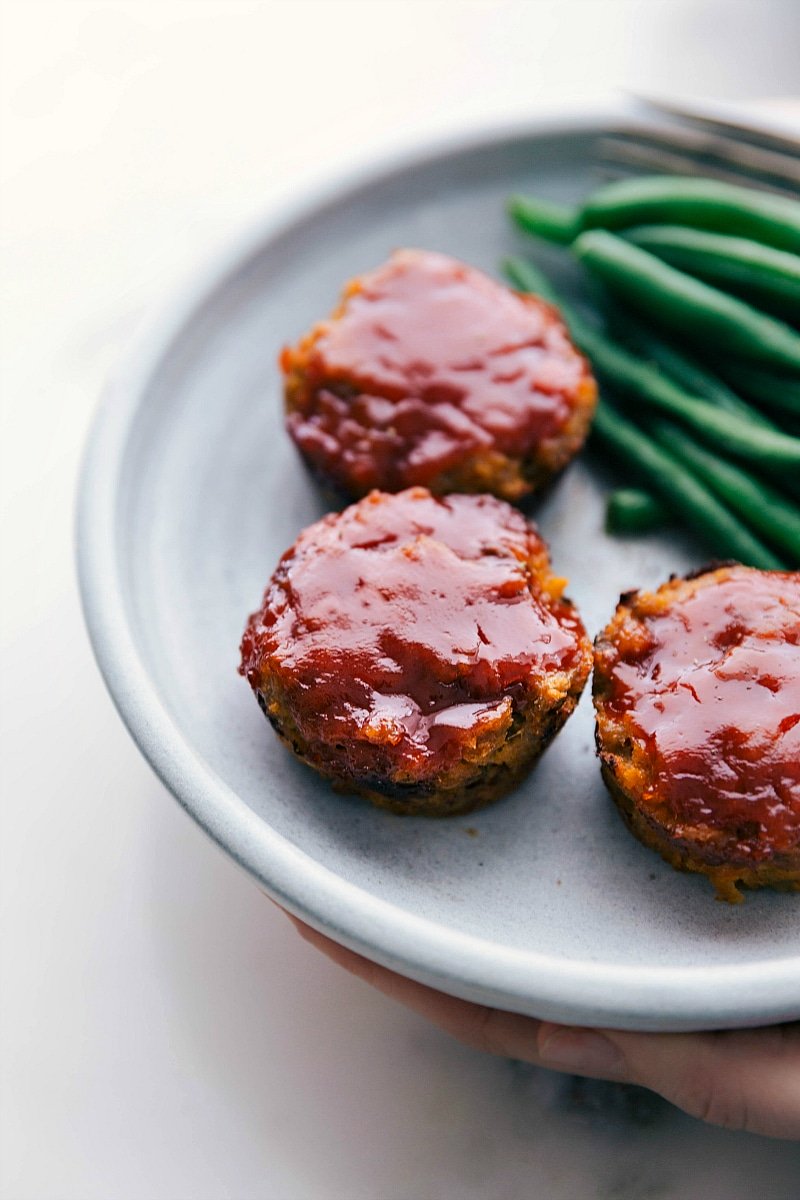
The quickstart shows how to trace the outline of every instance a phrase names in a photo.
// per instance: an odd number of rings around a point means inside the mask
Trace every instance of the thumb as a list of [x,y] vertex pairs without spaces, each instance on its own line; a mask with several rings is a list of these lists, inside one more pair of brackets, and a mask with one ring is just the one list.
[[800,1023],[756,1030],[690,1034],[641,1034],[611,1030],[587,1031],[544,1024],[537,1038],[541,1064],[635,1083],[655,1091],[692,1116],[723,1127],[791,1139],[800,1139]]

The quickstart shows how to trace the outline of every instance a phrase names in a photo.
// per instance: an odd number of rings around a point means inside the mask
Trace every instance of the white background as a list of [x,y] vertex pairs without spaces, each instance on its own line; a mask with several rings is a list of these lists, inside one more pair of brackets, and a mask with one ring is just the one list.
[[798,90],[800,7],[795,1],[575,0],[409,0],[44,2],[4,6],[2,180],[4,263],[2,486],[4,491],[0,886],[2,890],[0,1185],[7,1200],[413,1200],[645,1198],[790,1200],[800,1189],[800,1148],[706,1129],[662,1106],[603,1085],[585,1086],[465,1050],[315,956],[260,893],[185,818],[139,757],[106,697],[82,628],[72,566],[72,508],[79,453],[101,384],[144,313],[223,239],[274,201],[340,164],[408,138],[468,121],[593,103],[617,87],[743,99]]

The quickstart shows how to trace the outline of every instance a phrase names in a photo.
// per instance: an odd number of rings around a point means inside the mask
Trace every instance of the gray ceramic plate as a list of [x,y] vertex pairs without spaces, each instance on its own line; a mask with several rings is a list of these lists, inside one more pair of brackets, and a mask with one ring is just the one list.
[[[438,822],[392,816],[332,791],[281,747],[236,671],[240,633],[282,551],[326,508],[283,431],[276,352],[330,308],[344,279],[380,262],[394,246],[411,245],[449,252],[491,272],[516,242],[502,211],[507,193],[526,188],[557,199],[579,198],[592,183],[592,141],[609,126],[598,120],[549,123],[464,138],[351,177],[267,225],[241,244],[154,325],[107,395],[88,447],[79,505],[79,564],[86,615],[95,649],[113,698],[145,756],[193,817],[282,904],[334,938],[373,959],[459,996],[559,1020],[634,1028],[673,1029],[752,1024],[800,1017],[797,898],[765,892],[734,908],[716,902],[705,880],[677,874],[627,834],[601,783],[594,752],[589,695],[525,784],[512,797],[472,817]],[[602,481],[577,462],[536,515],[592,634],[607,621],[620,592],[702,563],[702,551],[677,539],[609,540],[603,533]]]

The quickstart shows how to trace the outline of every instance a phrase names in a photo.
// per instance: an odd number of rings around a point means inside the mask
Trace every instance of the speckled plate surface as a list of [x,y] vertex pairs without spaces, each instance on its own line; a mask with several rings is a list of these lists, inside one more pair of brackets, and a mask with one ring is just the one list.
[[[527,781],[513,796],[471,817],[440,821],[396,817],[334,792],[281,747],[236,671],[241,630],[284,548],[328,507],[283,432],[277,351],[331,307],[342,282],[404,244],[446,251],[494,274],[500,256],[520,246],[502,214],[507,193],[526,188],[556,199],[577,199],[592,185],[592,145],[609,121],[556,121],[466,137],[348,177],[246,237],[153,323],[107,393],[88,446],[79,500],[78,553],[84,605],[95,651],[115,702],[143,753],[194,819],[278,901],[339,941],[386,965],[460,996],[557,1020],[651,1029],[721,1027],[800,1018],[800,897],[758,892],[737,908],[719,904],[705,880],[675,873],[627,833],[601,782],[594,751],[589,694]],[[703,550],[676,537],[610,541],[603,533],[603,483],[580,461],[569,470],[535,515],[592,635],[608,620],[620,592],[702,564]]]

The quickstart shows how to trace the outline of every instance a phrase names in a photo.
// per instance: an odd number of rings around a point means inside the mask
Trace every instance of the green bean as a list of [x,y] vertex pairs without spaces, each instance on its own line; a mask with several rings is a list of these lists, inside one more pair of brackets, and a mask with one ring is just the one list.
[[[800,427],[792,428],[785,418],[778,424],[759,409],[748,403],[728,387],[726,383],[695,360],[647,333],[637,345],[637,351],[646,353],[669,375],[687,391],[711,400],[720,408],[737,414],[756,424],[773,431],[800,437]],[[774,484],[778,483],[789,494],[795,498],[800,498],[800,477],[793,476],[781,468],[767,468]],[[798,397],[798,412],[800,412],[800,397]]]
[[[622,456],[630,458],[650,487],[659,492],[667,506],[680,512],[707,538],[717,554],[730,555],[755,566],[777,569],[784,565],[774,554],[738,522],[735,516],[693,475],[635,425],[623,417],[602,399],[598,406],[593,427],[594,434]],[[674,386],[651,368],[609,343],[563,303],[547,278],[532,264],[520,259],[507,259],[503,265],[505,273],[520,290],[532,290],[559,305],[573,337],[592,358],[591,349],[614,352],[614,364],[629,373],[632,367],[643,368],[650,384],[654,375],[663,394],[663,383],[675,393]],[[682,399],[715,411],[711,405],[678,392]],[[606,367],[613,364],[605,354]],[[638,369],[634,378],[641,380]],[[742,420],[746,432],[749,425]]]
[[681,226],[649,225],[635,227],[625,231],[625,238],[680,270],[747,298],[756,306],[774,310],[789,318],[800,316],[800,256],[744,238],[706,232]]
[[727,360],[720,364],[720,368],[732,382],[759,403],[788,414],[800,415],[800,378],[781,376]]
[[560,204],[536,198],[515,195],[510,198],[507,206],[508,212],[517,225],[526,232],[558,244],[570,244],[579,232],[579,214],[577,210]]
[[718,447],[749,462],[766,467],[797,468],[800,464],[800,440],[754,423],[733,413],[721,411],[710,402],[688,394],[656,368],[612,343],[580,321],[577,327],[570,322],[571,332],[577,344],[588,356],[597,372],[610,384],[625,394],[663,413],[676,418],[693,429],[705,440],[710,440]]
[[732,412],[764,427],[779,431],[779,426],[759,410],[746,402],[719,377],[707,369],[696,359],[661,339],[627,313],[617,310],[614,316],[615,323],[636,352],[651,360],[688,393],[711,401],[725,411]]
[[669,514],[664,504],[649,492],[638,488],[620,488],[611,492],[608,498],[606,510],[606,528],[609,532],[619,534],[638,534],[652,531],[661,527],[667,523]]
[[580,235],[573,245],[574,252],[616,295],[691,341],[696,341],[780,368],[800,369],[800,334],[787,325],[716,289],[675,269],[654,256],[621,238],[602,230],[594,230]]
[[800,566],[800,510],[777,491],[740,468],[721,459],[697,442],[683,430],[670,422],[658,421],[653,424],[651,431],[661,445],[687,466],[757,533],[788,555],[792,566]]
[[515,257],[510,257],[503,260],[500,268],[515,288],[522,292],[533,294],[560,308],[565,317],[565,322],[568,323],[564,305],[558,296],[549,279],[534,264],[527,260]]
[[[800,437],[800,420],[791,418],[800,418],[800,386],[796,380],[777,376],[735,363],[728,359],[716,363],[717,370],[728,378],[733,385],[750,395],[752,399],[775,410],[774,415],[780,419],[780,424],[739,397],[737,393],[729,393],[735,400],[740,414],[775,431],[781,431],[794,437]],[[800,476],[780,470],[769,470],[772,480],[795,499],[800,499]],[[719,386],[726,390],[726,385],[719,380]],[[716,379],[714,375],[709,374],[709,378]]]
[[526,277],[538,288],[546,283],[550,302],[558,303],[574,341],[589,358],[597,372],[621,392],[689,425],[705,439],[750,462],[769,468],[800,467],[800,439],[761,426],[736,414],[720,411],[712,403],[687,393],[655,367],[616,345],[593,328],[568,306],[559,300],[551,285],[531,265],[516,260],[506,260],[505,269],[514,268],[518,287]]
[[636,225],[662,223],[684,225],[747,238],[795,253],[800,253],[800,203],[756,190],[701,178],[683,177],[647,176],[610,183],[596,192],[584,203],[581,214],[582,228],[624,229]]
[[774,553],[744,527],[733,513],[703,484],[670,453],[650,438],[638,427],[602,400],[596,412],[593,433],[664,498],[669,505],[682,514],[691,528],[703,536],[717,555],[734,558],[746,564],[764,569],[782,569],[784,565]]

